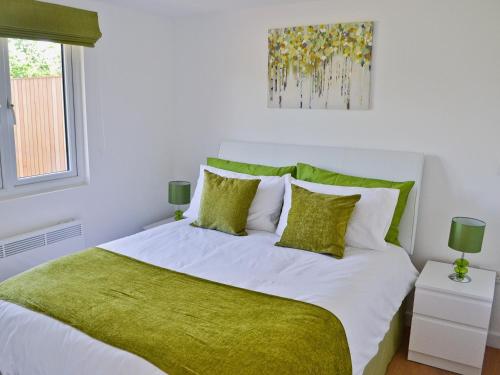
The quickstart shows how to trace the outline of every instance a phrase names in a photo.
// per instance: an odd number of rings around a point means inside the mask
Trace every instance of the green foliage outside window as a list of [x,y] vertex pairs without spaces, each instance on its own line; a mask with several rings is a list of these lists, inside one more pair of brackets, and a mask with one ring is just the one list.
[[10,76],[13,78],[27,78],[48,77],[61,76],[62,72],[61,51],[61,45],[56,43],[17,39],[9,39],[8,43],[9,49],[9,54]]

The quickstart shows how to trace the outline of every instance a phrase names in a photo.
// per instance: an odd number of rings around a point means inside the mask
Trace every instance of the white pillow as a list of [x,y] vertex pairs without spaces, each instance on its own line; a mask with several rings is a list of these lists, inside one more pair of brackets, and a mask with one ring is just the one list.
[[346,245],[360,248],[382,250],[388,248],[385,238],[391,223],[399,196],[399,189],[379,188],[348,187],[332,185],[319,184],[295,179],[287,174],[285,189],[284,204],[276,233],[281,236],[287,224],[288,214],[291,207],[291,183],[313,192],[334,195],[350,195],[361,194],[361,198],[357,203],[349,222],[346,235]]
[[249,215],[247,221],[247,229],[259,230],[271,232],[275,232],[278,219],[282,208],[285,185],[285,176],[256,176],[234,172],[203,165],[200,165],[200,172],[195,191],[189,208],[183,215],[188,218],[197,219],[200,207],[204,181],[204,170],[211,172],[223,177],[242,179],[261,179],[256,195],[249,210]]

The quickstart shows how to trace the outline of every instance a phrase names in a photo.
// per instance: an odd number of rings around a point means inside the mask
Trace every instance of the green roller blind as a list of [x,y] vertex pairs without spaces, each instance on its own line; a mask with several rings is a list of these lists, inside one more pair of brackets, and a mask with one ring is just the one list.
[[0,0],[0,37],[19,38],[37,40],[45,40],[65,44],[93,47],[102,34],[100,32],[97,13],[70,7],[31,0]]

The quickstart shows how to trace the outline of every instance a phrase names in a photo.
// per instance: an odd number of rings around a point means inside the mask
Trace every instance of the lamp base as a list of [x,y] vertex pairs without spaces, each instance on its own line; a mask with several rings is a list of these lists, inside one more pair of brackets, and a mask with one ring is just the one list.
[[457,273],[453,273],[448,276],[449,278],[450,279],[456,282],[463,283],[470,283],[471,281],[471,280],[470,276],[466,275],[463,275],[463,276]]
[[175,221],[178,221],[183,219],[184,218],[183,215],[183,211],[181,210],[176,210],[174,214],[174,217]]
[[463,283],[467,283],[471,282],[471,278],[467,275],[469,263],[464,257],[465,254],[462,251],[462,254],[461,258],[456,259],[454,263],[454,270],[455,272],[449,275],[449,278],[454,281],[457,282]]

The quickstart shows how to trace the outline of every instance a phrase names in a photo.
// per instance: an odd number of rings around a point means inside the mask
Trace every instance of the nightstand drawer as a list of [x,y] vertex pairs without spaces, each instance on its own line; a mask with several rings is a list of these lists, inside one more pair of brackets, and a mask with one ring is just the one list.
[[425,317],[414,314],[412,319],[412,323],[409,350],[414,351],[479,368],[483,367],[482,366],[487,335],[487,331],[471,327],[464,326],[457,324]]
[[465,324],[486,329],[489,327],[491,308],[491,304],[486,302],[452,295],[448,294],[444,294],[423,289],[419,288],[415,291],[414,312],[428,316]]

